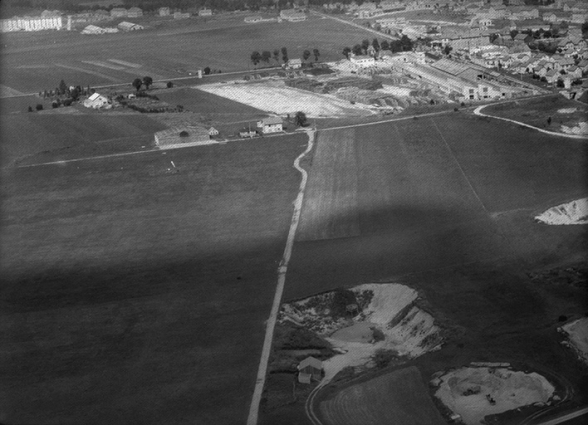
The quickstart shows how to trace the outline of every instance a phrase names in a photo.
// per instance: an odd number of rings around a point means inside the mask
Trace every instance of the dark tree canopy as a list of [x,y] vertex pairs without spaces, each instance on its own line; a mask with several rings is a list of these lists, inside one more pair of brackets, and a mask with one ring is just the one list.
[[311,54],[312,53],[308,50],[304,50],[303,53],[302,58],[305,62],[306,61],[310,58]]
[[250,57],[253,64],[253,65],[257,65],[261,60],[261,54],[257,51],[253,51]]
[[320,54],[319,50],[316,48],[313,49],[313,53],[315,60],[315,62],[319,62],[318,61]]
[[356,44],[352,49],[353,54],[356,55],[361,55],[363,52],[362,46],[360,44]]
[[348,59],[349,59],[349,55],[351,52],[352,51],[351,48],[347,47],[345,47],[342,52],[343,55]]
[[141,79],[140,78],[136,78],[132,83],[133,87],[135,87],[137,91],[139,91],[143,83]]
[[307,118],[304,112],[300,111],[298,111],[295,116],[295,122],[297,126],[303,126],[306,124],[307,120]]
[[148,90],[153,83],[153,78],[149,76],[145,76],[143,79],[143,83],[146,87]]

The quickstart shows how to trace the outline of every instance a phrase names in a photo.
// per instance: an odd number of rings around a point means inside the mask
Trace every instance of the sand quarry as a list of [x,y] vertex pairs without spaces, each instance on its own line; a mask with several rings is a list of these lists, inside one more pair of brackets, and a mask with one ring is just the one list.
[[297,111],[303,111],[308,118],[362,116],[368,116],[373,114],[367,105],[353,104],[329,94],[318,94],[307,91],[286,86],[283,81],[275,80],[268,80],[252,82],[230,82],[201,85],[194,88],[242,103],[264,111],[280,115],[295,115]]
[[588,319],[586,317],[564,325],[560,330],[567,334],[569,340],[569,344],[577,353],[581,360],[588,364]]
[[[398,356],[417,357],[427,352],[441,348],[442,338],[439,328],[435,325],[433,317],[415,304],[418,298],[418,292],[404,285],[398,284],[363,284],[350,289],[356,296],[358,300],[371,298],[368,304],[358,310],[354,317],[333,320],[328,307],[333,291],[283,305],[280,312],[279,321],[289,320],[302,325],[321,336],[325,337],[340,354],[323,362],[325,373],[323,384],[330,381],[339,371],[349,366],[373,366],[372,357],[378,349],[393,350]],[[379,340],[374,337],[374,329],[381,332]]]
[[539,215],[535,217],[536,220],[543,223],[551,225],[569,225],[588,224],[588,197],[580,199],[556,206],[551,208]]
[[554,392],[554,386],[543,377],[535,372],[527,373],[512,370],[506,367],[465,367],[450,371],[432,381],[438,388],[435,394],[451,411],[460,415],[463,422],[467,425],[475,425],[482,424],[484,417],[488,415],[497,414],[524,406],[535,404],[549,404]]

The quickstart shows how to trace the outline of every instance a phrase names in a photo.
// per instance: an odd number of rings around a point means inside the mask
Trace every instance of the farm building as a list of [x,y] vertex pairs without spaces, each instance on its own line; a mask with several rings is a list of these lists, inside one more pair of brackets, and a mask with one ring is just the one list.
[[125,21],[124,21],[120,23],[119,23],[117,27],[121,30],[124,31],[128,31],[143,30],[144,28],[143,26],[129,22]]
[[108,100],[105,96],[101,95],[98,93],[94,93],[87,99],[83,102],[83,105],[88,108],[98,109],[106,106],[110,104]]
[[275,133],[283,131],[283,123],[281,118],[277,117],[270,117],[261,120],[257,122],[257,127],[259,132],[263,134],[268,134]]
[[297,368],[299,372],[298,377],[298,381],[301,383],[305,383],[310,384],[312,379],[319,380],[321,379],[322,369],[322,361],[319,360],[311,356],[301,361]]
[[255,130],[251,130],[251,129],[246,128],[239,131],[239,136],[243,138],[252,138],[257,136],[257,132]]
[[207,8],[205,8],[198,11],[198,16],[212,16],[212,10]]
[[210,127],[208,130],[209,136],[211,137],[219,135],[219,131],[213,127]]
[[137,7],[132,7],[128,9],[127,13],[127,17],[131,18],[135,18],[143,16],[143,10]]
[[285,67],[292,69],[298,69],[302,67],[302,60],[298,58],[296,58],[288,61],[286,65],[285,63]]
[[128,14],[128,13],[127,9],[123,8],[113,8],[110,12],[110,16],[114,18],[122,17],[126,17]]
[[37,18],[20,18],[4,19],[0,20],[0,32],[27,31],[36,31],[52,29],[60,30],[63,27],[62,16],[57,17]]
[[160,7],[158,10],[159,17],[160,16],[168,16],[172,13],[170,13],[170,8],[168,7]]
[[105,32],[103,28],[93,25],[87,25],[81,32],[81,34],[93,34],[91,35],[98,34],[104,34]]
[[263,20],[262,16],[256,15],[254,16],[249,16],[244,18],[244,22],[249,23],[261,22]]
[[192,143],[201,143],[210,141],[209,131],[205,128],[196,126],[177,126],[179,127],[174,127],[155,133],[154,138],[157,146],[165,146]]
[[374,57],[366,55],[355,55],[350,57],[350,61],[355,64],[362,67],[366,67],[375,65],[375,61]]
[[304,12],[296,10],[297,9],[291,9],[287,10],[282,10],[280,13],[280,18],[284,20],[286,20],[290,22],[297,22],[306,20],[307,18],[306,14]]

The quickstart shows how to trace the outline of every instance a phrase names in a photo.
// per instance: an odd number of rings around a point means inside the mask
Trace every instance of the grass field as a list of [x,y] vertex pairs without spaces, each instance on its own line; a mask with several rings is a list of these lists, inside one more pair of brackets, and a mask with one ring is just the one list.
[[320,413],[326,424],[333,425],[353,425],[393,423],[399,425],[411,425],[444,424],[445,422],[429,397],[428,391],[417,368],[412,366],[385,374],[376,378],[349,386],[337,392],[333,398],[320,402]]
[[[296,135],[275,139],[218,145],[30,168],[4,168],[2,172],[2,203],[0,272],[2,276],[0,336],[0,421],[4,423],[66,424],[181,423],[238,424],[246,420],[275,284],[277,264],[281,257],[292,214],[292,206],[300,176],[292,167],[293,159],[303,150],[304,136]],[[174,161],[180,172],[169,174],[170,161]]]
[[[75,32],[45,32],[41,37],[37,34],[7,34],[2,38],[5,45],[0,56],[2,67],[1,84],[15,90],[28,93],[55,88],[62,78],[69,84],[96,85],[128,82],[129,87],[134,78],[149,75],[156,79],[185,76],[207,66],[227,72],[253,68],[250,57],[252,51],[272,50],[287,47],[290,59],[300,57],[304,50],[318,48],[321,53],[320,60],[333,60],[343,58],[341,51],[343,47],[357,43],[371,33],[328,19],[313,18],[303,22],[248,24],[241,22],[216,22],[204,23],[191,21],[184,23],[169,22],[159,27],[131,33],[108,34],[101,36],[84,36]],[[137,66],[126,66],[119,61],[128,62]]]

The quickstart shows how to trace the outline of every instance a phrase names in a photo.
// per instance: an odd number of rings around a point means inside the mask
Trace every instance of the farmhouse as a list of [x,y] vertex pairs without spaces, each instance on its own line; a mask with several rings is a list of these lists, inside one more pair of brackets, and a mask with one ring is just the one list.
[[208,130],[209,136],[211,137],[219,135],[219,131],[213,127],[210,127]]
[[121,30],[124,31],[128,31],[143,30],[144,28],[143,26],[129,22],[125,21],[124,21],[120,23],[119,23],[117,27]]
[[285,66],[291,69],[298,69],[302,67],[302,60],[298,58],[293,59],[289,60]]
[[94,93],[87,99],[83,102],[83,105],[88,108],[98,109],[104,107],[109,104],[109,103],[108,99],[104,96],[97,93]]
[[298,377],[298,382],[303,383],[310,384],[312,379],[319,380],[321,379],[322,369],[322,361],[321,361],[311,356],[300,362],[297,368],[299,372]]
[[170,13],[170,8],[168,7],[160,7],[158,10],[159,16],[168,16],[172,13]]
[[198,11],[198,16],[212,16],[212,10],[207,8],[205,8]]
[[361,67],[367,67],[371,66],[375,64],[375,60],[373,56],[365,55],[354,55],[350,57],[350,61],[355,64]]
[[270,117],[261,120],[257,122],[257,127],[259,132],[263,134],[268,134],[275,133],[283,131],[283,126],[282,119],[278,117]]
[[177,126],[155,133],[154,138],[157,146],[166,146],[193,143],[198,143],[209,142],[210,140],[209,130],[205,128],[196,126]]

